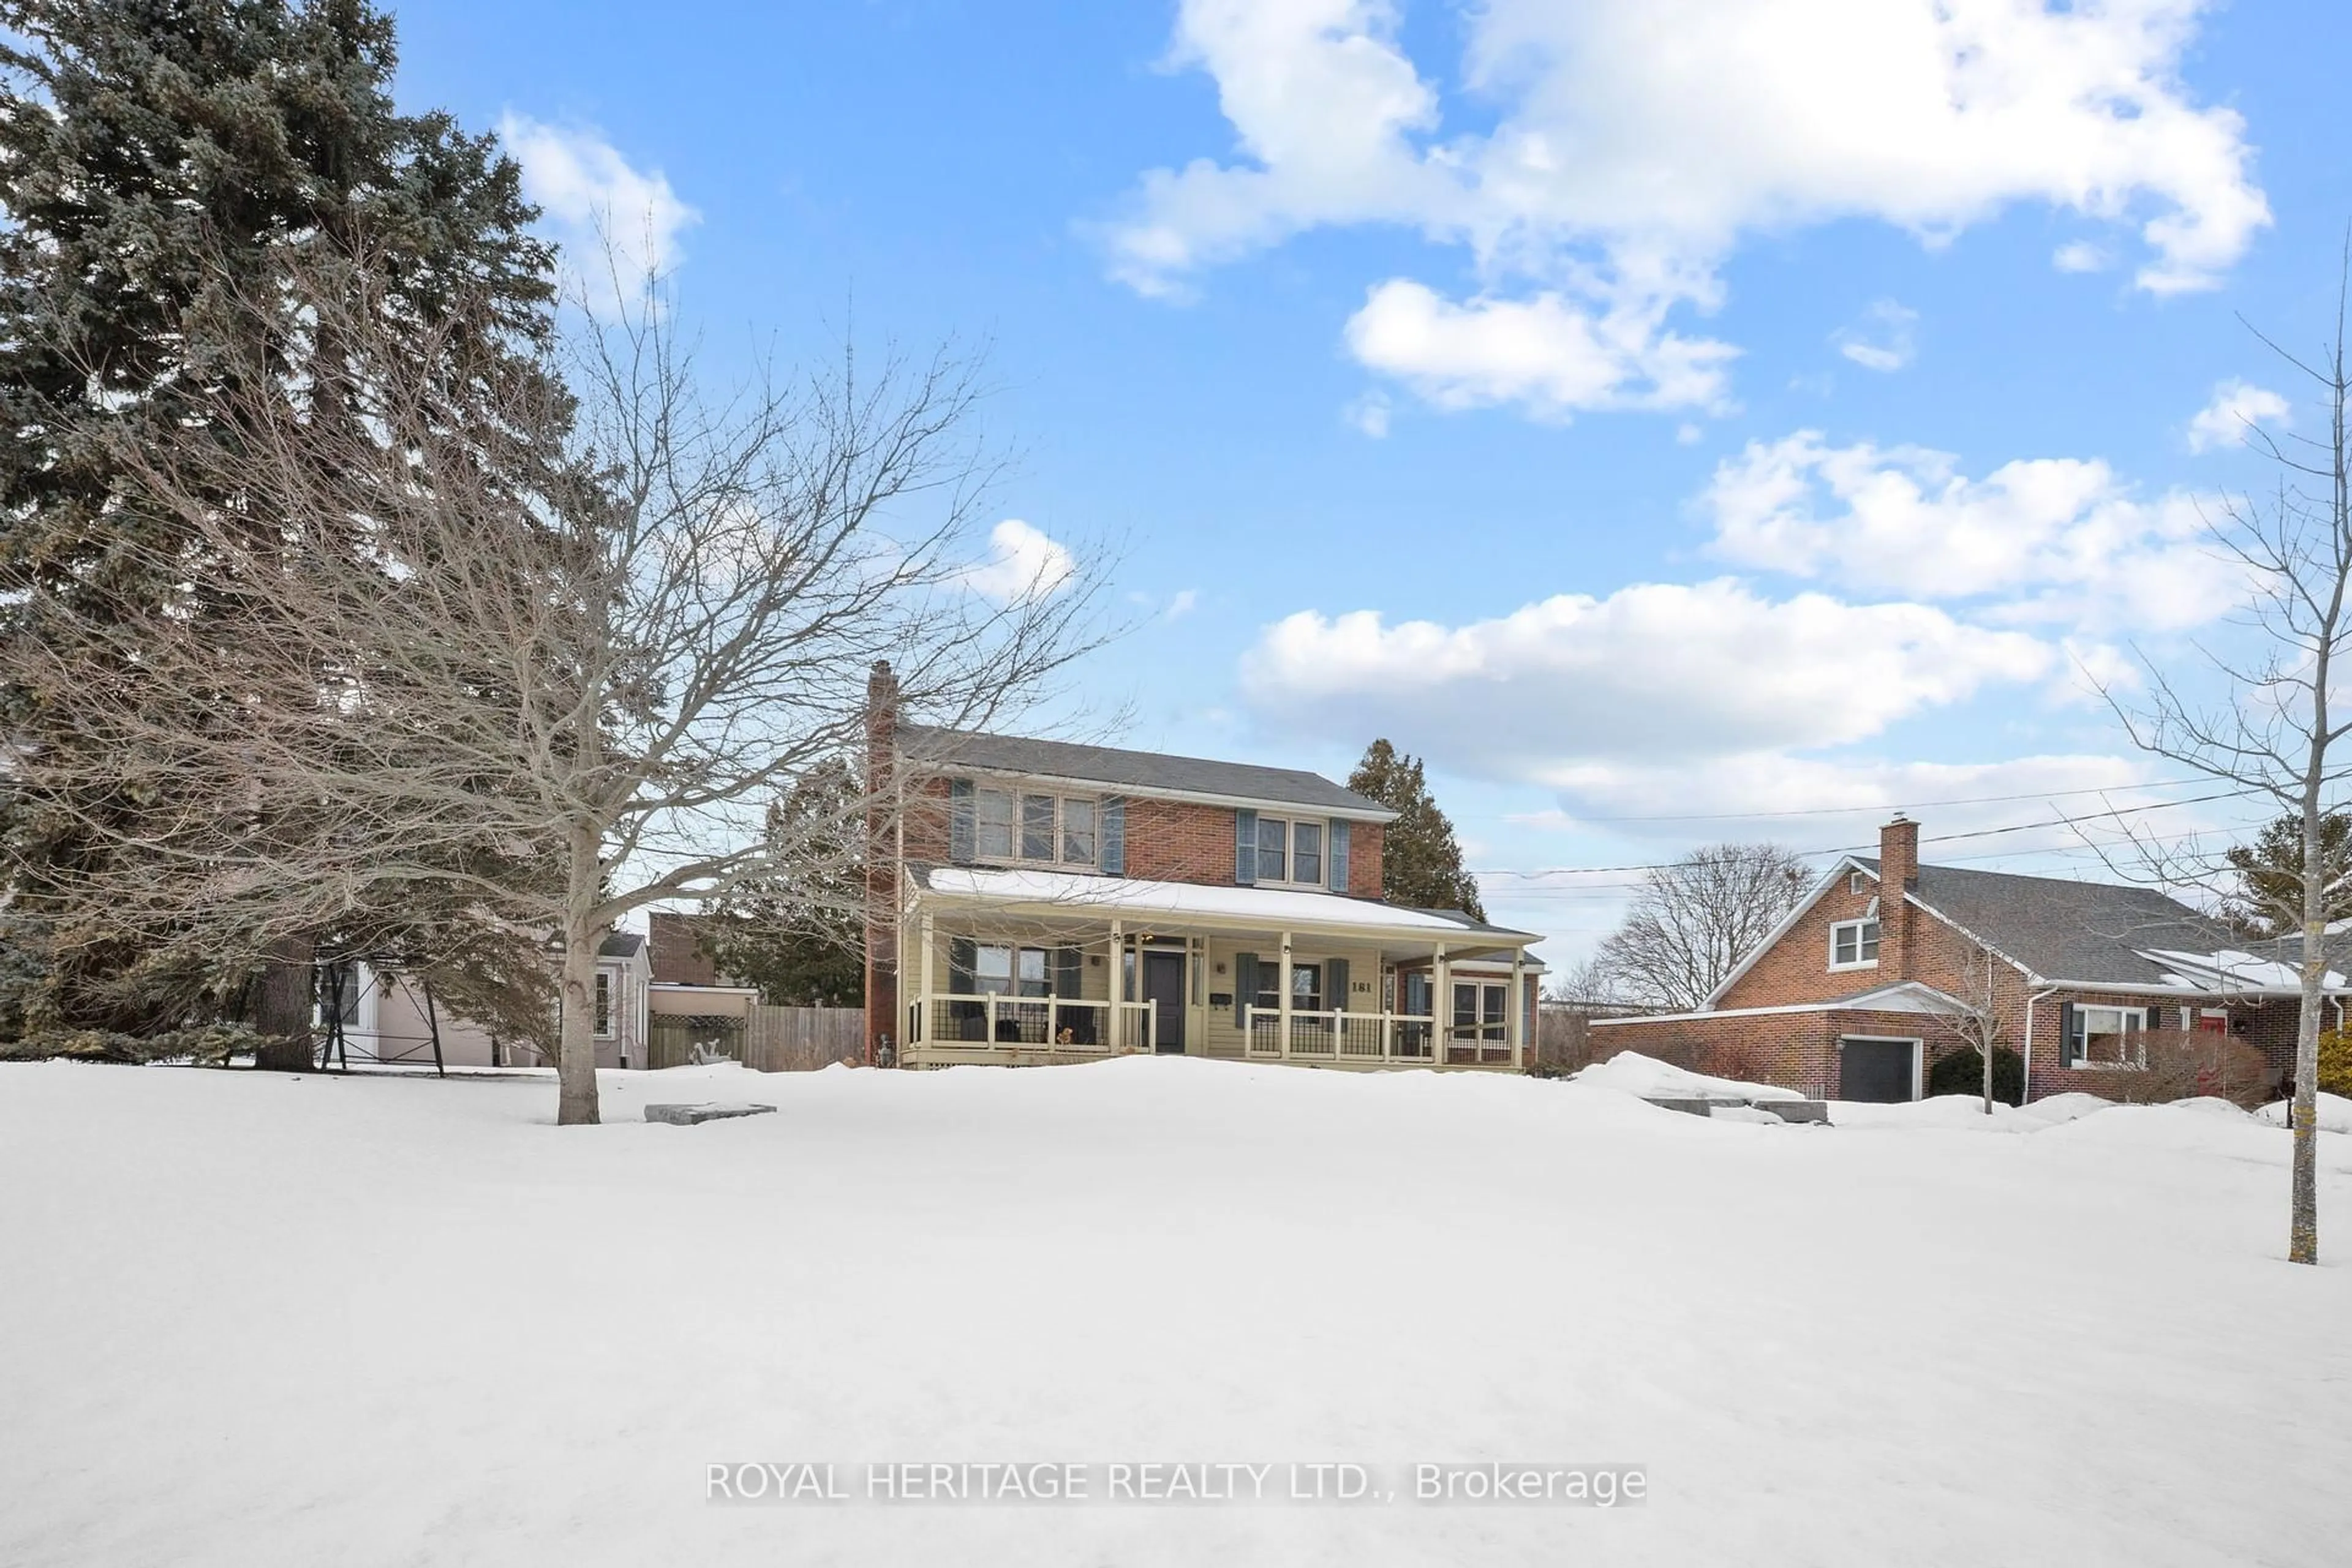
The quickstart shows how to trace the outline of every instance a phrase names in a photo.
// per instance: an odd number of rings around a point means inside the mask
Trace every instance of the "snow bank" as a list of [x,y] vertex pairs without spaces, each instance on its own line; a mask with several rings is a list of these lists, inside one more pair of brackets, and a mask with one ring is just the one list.
[[1611,1089],[1643,1097],[1743,1100],[1801,1100],[1805,1097],[1791,1089],[1699,1074],[1629,1050],[1577,1072],[1572,1080],[1588,1087]]
[[[2323,1091],[2315,1095],[2317,1123],[2323,1131],[2342,1133],[2352,1133],[2352,1099]],[[2263,1121],[2281,1127],[2291,1126],[2292,1102],[2281,1100],[2263,1107],[2255,1115]]]
[[1948,1129],[1968,1131],[2029,1132],[2040,1131],[2046,1123],[2023,1116],[2016,1109],[1996,1102],[1991,1116],[1986,1114],[1979,1096],[1946,1095],[1911,1102],[1891,1103],[1832,1101],[1830,1112],[1832,1125],[1845,1128]]
[[[73,1565],[829,1563],[1345,1565],[1538,1563],[1871,1564],[2329,1563],[2343,1554],[2337,1477],[2352,1472],[2352,1426],[2325,1391],[2352,1386],[2352,1269],[2284,1268],[2285,1136],[2189,1109],[2119,1108],[2022,1138],[1937,1132],[1948,1106],[1897,1107],[1867,1136],[1783,1135],[1659,1111],[1615,1090],[1496,1075],[1358,1074],[1137,1058],[1078,1068],[752,1075],[732,1066],[604,1075],[606,1125],[557,1130],[547,1079],[340,1078],[53,1063],[0,1068],[0,1563]],[[1613,1511],[1534,1507],[730,1507],[703,1500],[709,1463],[1023,1460],[1363,1462],[1603,1459],[1646,1464],[1653,1500]],[[680,1129],[639,1121],[647,1100],[772,1100],[777,1114]],[[2328,1139],[2321,1182],[2335,1256],[2350,1241],[2352,1140]]]
[[2070,1121],[2113,1107],[2116,1102],[2084,1091],[2071,1091],[2031,1101],[2018,1109],[2022,1115],[2050,1124]]

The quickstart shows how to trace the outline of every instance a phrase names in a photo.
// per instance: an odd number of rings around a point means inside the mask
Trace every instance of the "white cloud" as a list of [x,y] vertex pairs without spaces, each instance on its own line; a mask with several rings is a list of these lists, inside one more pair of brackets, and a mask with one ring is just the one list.
[[1192,588],[1185,588],[1173,595],[1162,614],[1162,620],[1169,622],[1174,622],[1191,614],[1198,605],[1198,591]]
[[[1853,605],[1816,593],[1774,602],[1729,579],[1692,585],[1640,584],[1603,598],[1561,595],[1495,619],[1450,627],[1422,620],[1389,626],[1374,612],[1296,614],[1268,627],[1244,662],[1244,686],[1260,714],[1336,739],[1401,731],[1456,771],[1539,782],[1558,780],[1575,765],[1597,761],[1717,757],[1766,748],[1810,748],[1852,743],[1919,711],[1964,700],[1990,685],[2038,681],[2053,668],[2055,650],[2031,635],[1966,626],[1932,606],[1903,604]],[[1856,678],[1859,649],[1867,649],[1867,678]]]
[[[2270,220],[2236,111],[2195,102],[2177,72],[2207,0],[2128,0],[2054,9],[2028,0],[1489,0],[1468,16],[1465,85],[1490,129],[1446,134],[1442,98],[1402,47],[1390,0],[1183,0],[1171,60],[1213,77],[1236,143],[1234,159],[1149,171],[1106,238],[1113,273],[1146,293],[1183,293],[1198,272],[1317,226],[1391,223],[1473,250],[1482,287],[1450,309],[1462,333],[1475,321],[1530,321],[1554,337],[1553,359],[1502,376],[1537,395],[1496,395],[1486,361],[1448,372],[1408,358],[1398,373],[1423,388],[1559,412],[1561,388],[1599,390],[1610,405],[1677,401],[1615,395],[1633,367],[1675,352],[1662,325],[1674,306],[1713,307],[1721,264],[1745,235],[1858,216],[1890,223],[1935,244],[2020,202],[2040,202],[2110,226],[2137,226],[2144,252],[2137,281],[2155,293],[2211,286]],[[1392,305],[1434,323],[1440,304],[1424,289]]]
[[1627,406],[1672,407],[1720,405],[1724,395],[1724,366],[1736,352],[1727,344],[1665,332],[1654,314],[1621,310],[1597,315],[1552,291],[1522,300],[1480,298],[1457,306],[1416,281],[1392,279],[1376,286],[1344,331],[1349,347],[1360,363],[1401,380],[1438,407],[1451,410],[1514,403],[1539,418],[1563,418],[1577,410]]
[[2286,399],[2277,393],[2234,378],[2217,384],[2206,406],[2190,419],[2186,434],[2189,450],[2200,454],[2219,447],[2242,445],[2259,424],[2287,424],[2290,409]]
[[498,135],[521,168],[524,193],[556,229],[578,288],[598,301],[634,297],[646,279],[672,270],[683,258],[678,240],[685,230],[699,221],[699,212],[678,197],[661,171],[637,170],[596,131],[583,127],[557,128],[509,110],[501,117]]
[[1003,604],[1049,597],[1067,584],[1076,573],[1076,560],[1068,549],[1024,520],[1009,519],[998,522],[991,531],[992,554],[988,561],[964,570],[961,579],[964,585],[983,596]]
[[1874,372],[1889,373],[1906,367],[1916,356],[1915,329],[1919,313],[1891,300],[1882,300],[1870,306],[1857,321],[1841,330],[1832,339],[1844,357]]
[[1953,456],[1919,447],[1833,447],[1811,430],[1773,443],[1750,442],[1738,457],[1721,461],[1697,505],[1714,527],[1713,552],[1746,566],[1830,580],[1853,590],[1896,593],[1931,600],[1994,597],[2003,601],[1993,613],[2012,620],[2053,620],[2094,626],[2121,623],[2139,628],[2177,628],[2208,622],[2232,606],[2237,595],[2216,586],[2227,575],[2204,543],[2205,518],[2195,498],[2176,494],[2142,501],[2103,461],[2065,458],[2014,460],[1975,480],[1959,472]]
[[2053,265],[2059,271],[2072,273],[2093,273],[2105,270],[2113,265],[2114,258],[2105,248],[2089,241],[2074,241],[2061,246],[2053,255]]
[[1353,401],[1343,412],[1343,416],[1350,426],[1368,437],[1373,439],[1383,439],[1390,434],[1392,407],[1391,400],[1383,394],[1374,390]]

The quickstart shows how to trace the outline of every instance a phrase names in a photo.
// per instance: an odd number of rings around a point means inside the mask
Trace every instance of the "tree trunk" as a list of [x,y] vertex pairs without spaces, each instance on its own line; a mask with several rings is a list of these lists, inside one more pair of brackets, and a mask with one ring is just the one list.
[[573,926],[565,931],[558,1064],[560,1093],[558,1125],[593,1125],[600,1122],[594,1036],[594,988],[601,932]]
[[266,1070],[300,1072],[313,1068],[311,973],[313,957],[310,942],[298,939],[280,943],[265,967],[253,1025],[263,1040],[257,1052],[256,1067]]
[[2316,1179],[2316,1110],[2317,1040],[2320,1029],[2326,963],[2322,948],[2326,921],[2307,918],[2304,925],[2304,959],[2296,1042],[2292,1122],[2290,1262],[2316,1265],[2318,1259]]

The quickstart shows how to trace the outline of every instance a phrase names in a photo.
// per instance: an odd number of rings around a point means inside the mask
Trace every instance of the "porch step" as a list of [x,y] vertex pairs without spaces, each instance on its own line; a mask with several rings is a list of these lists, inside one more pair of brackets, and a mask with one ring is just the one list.
[[1787,1122],[1829,1125],[1828,1103],[1822,1100],[1796,1100],[1771,1099],[1717,1099],[1645,1096],[1646,1102],[1666,1109],[1700,1116],[1710,1116],[1714,1107],[1721,1105],[1736,1106],[1769,1112]]
[[741,1102],[705,1102],[701,1103],[667,1103],[646,1104],[643,1118],[647,1122],[688,1126],[717,1120],[751,1116],[775,1111],[773,1104]]

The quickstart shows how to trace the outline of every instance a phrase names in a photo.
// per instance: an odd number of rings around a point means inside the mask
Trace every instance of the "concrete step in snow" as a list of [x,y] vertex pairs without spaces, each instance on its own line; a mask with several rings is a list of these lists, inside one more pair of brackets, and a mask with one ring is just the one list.
[[775,1111],[773,1104],[741,1102],[705,1102],[701,1103],[661,1103],[646,1105],[644,1115],[645,1121],[675,1125],[690,1126],[711,1121],[750,1116]]
[[1827,1101],[1770,1099],[1744,1099],[1645,1096],[1646,1102],[1667,1109],[1700,1116],[1710,1116],[1717,1106],[1731,1106],[1768,1112],[1787,1122],[1829,1124]]

